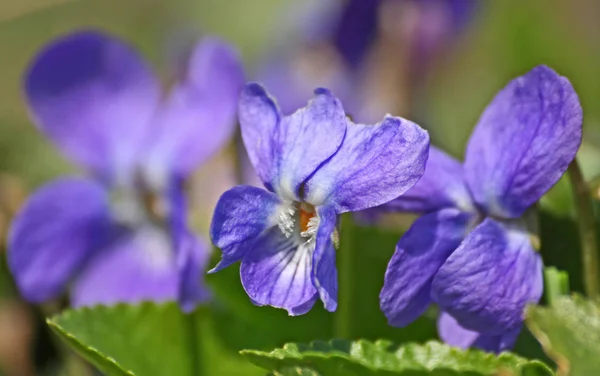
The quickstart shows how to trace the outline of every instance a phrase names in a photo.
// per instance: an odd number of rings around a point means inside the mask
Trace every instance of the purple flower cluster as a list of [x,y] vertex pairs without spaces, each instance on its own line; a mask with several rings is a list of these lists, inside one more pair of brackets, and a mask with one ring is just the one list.
[[65,177],[49,183],[34,193],[14,220],[9,235],[8,263],[22,294],[32,302],[42,302],[57,296],[70,284],[71,303],[76,306],[123,301],[132,302],[143,300],[179,300],[184,308],[190,308],[206,297],[206,290],[201,283],[201,275],[209,250],[187,228],[183,183],[193,170],[224,144],[234,130],[237,100],[243,83],[243,72],[237,54],[230,46],[215,38],[204,38],[191,53],[187,69],[166,98],[162,97],[160,83],[151,70],[131,48],[115,38],[93,31],[84,31],[65,36],[45,47],[34,59],[25,76],[25,94],[32,117],[40,130],[54,142],[64,154],[89,172],[89,177]]
[[[8,261],[22,295],[34,302],[43,302],[69,290],[73,306],[127,302],[176,300],[187,311],[208,296],[201,277],[209,254],[207,247],[188,229],[184,183],[193,170],[227,142],[234,130],[236,110],[247,155],[265,189],[240,184],[224,193],[216,205],[210,229],[211,240],[222,252],[222,259],[210,272],[218,271],[240,261],[241,283],[253,303],[285,309],[291,315],[306,314],[320,298],[328,312],[336,310],[338,293],[336,259],[339,214],[369,209],[422,214],[400,240],[389,264],[380,296],[381,308],[392,326],[408,326],[434,302],[442,311],[438,321],[440,337],[452,345],[498,352],[511,347],[520,333],[526,304],[539,302],[543,289],[543,264],[535,242],[532,207],[559,180],[576,155],[582,136],[582,109],[570,81],[543,65],[510,82],[485,109],[470,138],[462,164],[430,144],[428,132],[409,120],[388,115],[375,125],[354,123],[346,113],[340,100],[327,89],[318,88],[306,106],[282,109],[259,83],[244,84],[242,67],[236,52],[223,41],[208,37],[194,47],[180,80],[164,98],[157,77],[129,46],[100,32],[86,31],[65,36],[45,47],[34,59],[25,75],[24,92],[35,125],[69,158],[86,169],[88,177],[64,177],[46,185],[33,194],[13,222],[10,230]],[[342,38],[334,38],[348,66],[355,66],[370,38],[359,43],[360,51],[351,51]],[[364,9],[365,2],[352,1],[346,15],[351,20],[363,12],[374,17],[379,1]]]

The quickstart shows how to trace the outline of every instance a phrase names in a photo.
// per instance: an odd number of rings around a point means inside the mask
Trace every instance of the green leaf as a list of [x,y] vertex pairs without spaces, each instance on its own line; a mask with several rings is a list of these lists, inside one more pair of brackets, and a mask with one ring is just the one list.
[[600,374],[600,303],[588,300],[578,295],[573,296],[556,298],[551,307],[532,306],[528,309],[526,323],[532,332],[540,342],[546,352],[557,364],[562,374],[567,374],[571,376],[586,376]]
[[330,376],[360,376],[381,375],[422,376],[426,375],[447,376],[470,375],[468,376],[493,375],[551,376],[553,372],[541,362],[528,360],[509,353],[502,353],[500,357],[477,350],[464,351],[433,341],[422,344],[409,344],[399,347],[388,341],[371,342],[364,340],[352,342],[341,340],[333,340],[329,342],[316,341],[308,345],[291,343],[270,352],[247,350],[240,352],[249,360],[262,367],[277,372],[295,367],[301,370],[305,368],[319,374]]
[[207,308],[202,308],[190,315],[183,314],[175,303],[163,304],[144,303],[137,305],[100,306],[69,311],[48,320],[48,324],[65,342],[81,355],[108,375],[154,375],[184,376],[211,375],[263,375],[262,371],[246,362],[238,355],[225,349],[215,332],[214,315]]

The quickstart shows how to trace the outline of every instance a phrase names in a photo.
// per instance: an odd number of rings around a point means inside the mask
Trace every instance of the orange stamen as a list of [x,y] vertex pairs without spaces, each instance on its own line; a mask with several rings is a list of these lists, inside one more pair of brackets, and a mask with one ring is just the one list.
[[304,232],[308,230],[308,226],[310,219],[314,217],[316,213],[314,212],[308,212],[302,209],[299,210],[300,230],[302,232]]

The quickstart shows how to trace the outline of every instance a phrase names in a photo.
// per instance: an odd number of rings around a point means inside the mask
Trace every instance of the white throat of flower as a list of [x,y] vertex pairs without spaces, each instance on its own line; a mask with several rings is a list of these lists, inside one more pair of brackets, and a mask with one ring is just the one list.
[[279,208],[276,219],[277,225],[283,234],[288,238],[294,236],[298,236],[298,241],[305,243],[311,243],[315,241],[316,236],[320,221],[314,210],[307,211],[301,206],[304,204],[295,204],[291,202],[284,204]]

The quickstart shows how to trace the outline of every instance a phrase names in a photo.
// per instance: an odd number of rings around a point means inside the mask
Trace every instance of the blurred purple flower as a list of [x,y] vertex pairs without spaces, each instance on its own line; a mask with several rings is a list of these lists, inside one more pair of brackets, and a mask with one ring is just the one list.
[[193,170],[226,142],[234,131],[236,106],[243,81],[243,72],[236,52],[227,44],[215,38],[206,38],[197,45],[190,56],[185,77],[172,88],[169,96],[163,98],[159,81],[135,51],[116,38],[93,31],[82,31],[65,36],[45,47],[36,57],[26,73],[24,91],[33,118],[42,132],[58,145],[65,155],[88,170],[91,178],[64,177],[45,185],[31,197],[12,223],[9,239],[8,262],[21,292],[29,301],[42,302],[61,294],[71,281],[71,302],[75,306],[122,302],[178,300],[184,309],[190,309],[208,294],[201,282],[201,273],[209,255],[207,247],[187,229],[183,183]]
[[499,352],[512,347],[521,329],[525,305],[539,301],[543,289],[541,257],[532,245],[525,214],[561,177],[578,150],[582,134],[582,111],[577,95],[568,80],[547,67],[540,66],[509,83],[494,99],[483,113],[466,149],[465,161],[463,165],[441,151],[432,147],[424,177],[403,196],[383,206],[386,210],[424,213],[400,239],[386,272],[384,286],[380,295],[382,309],[392,326],[405,326],[421,315],[431,302],[437,303],[443,312],[438,323],[440,338],[453,345],[463,347],[476,346],[488,351]]
[[291,316],[307,313],[319,297],[330,312],[337,308],[337,274],[335,262],[335,251],[337,216],[341,213],[360,210],[379,205],[405,192],[417,182],[424,170],[429,143],[428,134],[417,125],[402,118],[388,116],[376,125],[353,124],[346,116],[340,101],[326,89],[317,89],[313,98],[308,105],[289,116],[283,116],[274,102],[259,84],[249,84],[242,93],[239,108],[239,113],[242,135],[251,162],[267,190],[249,186],[238,186],[224,193],[216,206],[211,229],[212,242],[223,251],[222,259],[212,272],[218,271],[241,260],[241,282],[255,305],[269,305],[287,310]]

